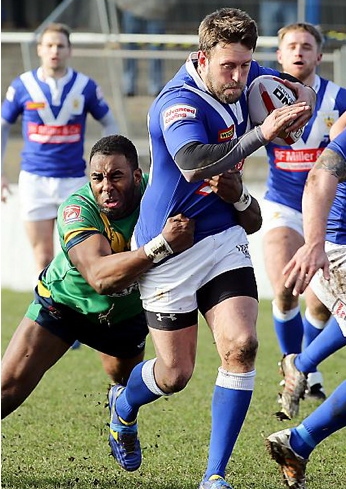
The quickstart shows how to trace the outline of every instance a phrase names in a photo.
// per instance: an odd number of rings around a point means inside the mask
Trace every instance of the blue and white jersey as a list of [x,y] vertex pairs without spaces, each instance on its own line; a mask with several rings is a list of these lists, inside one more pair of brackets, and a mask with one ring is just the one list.
[[[226,142],[241,136],[250,128],[248,117],[246,94],[243,94],[236,104],[224,104],[215,99],[209,92],[197,73],[195,61],[197,61],[196,53],[192,53],[186,62],[172,80],[166,85],[149,110],[148,121],[150,139],[151,163],[149,182],[141,203],[140,217],[135,229],[135,236],[138,247],[143,245],[161,232],[168,217],[181,213],[196,220],[195,235],[195,243],[207,236],[218,233],[237,224],[235,213],[232,205],[226,203],[212,191],[204,181],[192,183],[187,182],[174,161],[175,155],[182,147],[191,142],[199,142],[203,144],[214,144]],[[248,79],[248,85],[255,77],[268,73],[278,74],[278,72],[261,67],[258,63],[252,62]],[[239,162],[240,169],[244,162]]]
[[38,69],[24,73],[13,81],[8,90],[2,106],[2,118],[12,125],[17,120],[18,116],[22,115],[22,133],[24,141],[24,146],[21,154],[22,160],[22,170],[43,176],[63,178],[70,177],[80,177],[84,175],[86,164],[83,158],[83,151],[87,114],[89,113],[97,120],[101,119],[108,113],[109,108],[102,95],[100,89],[92,79],[69,68],[67,73],[63,78],[56,80],[50,78],[43,80],[42,69]]
[[306,179],[309,171],[329,142],[329,131],[331,126],[346,109],[346,89],[316,75],[313,87],[317,94],[316,107],[313,115],[305,127],[301,138],[291,146],[281,146],[270,143],[266,146],[269,163],[269,171],[267,181],[267,190],[265,194],[265,199],[278,203],[283,204],[300,212],[302,211],[302,196]]
[[[346,245],[346,181],[337,184],[336,195],[331,208],[327,222],[326,239],[328,241],[338,244]],[[329,149],[337,153],[346,161],[346,129],[344,129],[334,140],[329,143],[328,148]]]

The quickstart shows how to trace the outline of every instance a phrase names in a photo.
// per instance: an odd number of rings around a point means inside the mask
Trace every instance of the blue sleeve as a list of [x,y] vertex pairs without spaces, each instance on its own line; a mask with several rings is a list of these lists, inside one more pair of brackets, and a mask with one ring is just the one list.
[[110,110],[108,105],[104,98],[102,91],[99,85],[98,85],[90,78],[89,81],[84,91],[84,94],[86,98],[86,111],[90,113],[94,119],[99,120],[103,118]]
[[327,149],[329,149],[337,153],[341,156],[346,160],[346,127],[335,139],[328,144]]
[[179,150],[188,143],[193,142],[208,143],[209,139],[206,129],[208,125],[206,122],[207,112],[207,108],[200,97],[190,92],[179,95],[175,92],[174,94],[167,97],[163,100],[163,104],[158,105],[156,110],[160,110],[159,118],[161,131],[167,148],[170,154],[173,158]]
[[23,113],[24,107],[22,100],[23,92],[23,85],[18,76],[15,80],[13,80],[7,91],[6,96],[2,104],[1,117],[9,123],[11,124],[15,123],[19,115]]

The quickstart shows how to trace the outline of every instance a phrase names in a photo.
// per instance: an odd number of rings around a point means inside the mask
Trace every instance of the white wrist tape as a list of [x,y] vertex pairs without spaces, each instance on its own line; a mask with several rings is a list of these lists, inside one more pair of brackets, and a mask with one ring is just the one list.
[[173,251],[161,233],[159,235],[152,239],[151,241],[144,245],[144,251],[148,258],[149,258],[155,263],[159,262],[173,253]]
[[241,212],[246,210],[250,205],[252,200],[252,198],[248,191],[248,190],[244,184],[243,186],[242,193],[238,201],[233,204],[236,210]]

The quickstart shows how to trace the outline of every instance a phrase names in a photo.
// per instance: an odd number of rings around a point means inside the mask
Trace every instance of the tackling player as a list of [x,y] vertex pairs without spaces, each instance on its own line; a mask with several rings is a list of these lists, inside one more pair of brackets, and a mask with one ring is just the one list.
[[[145,342],[148,331],[136,281],[139,275],[154,265],[142,247],[135,251],[129,251],[129,243],[139,212],[139,206],[147,181],[138,165],[137,151],[132,142],[122,136],[113,135],[102,138],[93,146],[90,156],[90,182],[69,197],[59,208],[58,227],[62,250],[41,274],[35,292],[35,297],[7,347],[2,362],[2,399],[1,414],[4,418],[21,405],[33,390],[47,370],[59,360],[77,339],[102,353],[101,358],[106,371],[114,382],[125,383],[133,366],[143,359]],[[194,237],[194,222],[180,215],[168,219],[159,238],[166,240],[173,252],[181,251],[192,245]]]

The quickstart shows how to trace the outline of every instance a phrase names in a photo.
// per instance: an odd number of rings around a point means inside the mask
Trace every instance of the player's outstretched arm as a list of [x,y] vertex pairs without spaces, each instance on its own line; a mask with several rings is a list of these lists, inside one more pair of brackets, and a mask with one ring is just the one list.
[[192,246],[194,241],[194,222],[180,214],[168,219],[162,233],[156,237],[143,247],[133,251],[127,251],[113,254],[108,241],[101,233],[94,234],[89,237],[69,250],[69,258],[88,283],[100,294],[111,294],[122,290],[132,284],[139,276],[161,260],[174,253],[178,253]]
[[338,183],[345,180],[346,176],[346,162],[342,155],[332,150],[327,147],[320,156],[314,166],[310,171],[308,176],[303,195],[303,219],[305,244],[296,253],[284,269],[283,272],[287,277],[285,287],[293,289],[293,294],[296,295],[303,293],[317,270],[321,268],[325,279],[329,280],[329,263],[328,258],[324,250],[326,226],[329,212],[335,196]]

